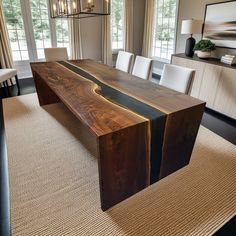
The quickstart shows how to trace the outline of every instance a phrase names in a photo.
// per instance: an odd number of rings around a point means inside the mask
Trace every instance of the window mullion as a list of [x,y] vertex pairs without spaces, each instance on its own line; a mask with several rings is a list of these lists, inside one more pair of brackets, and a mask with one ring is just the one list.
[[30,61],[37,61],[37,55],[36,46],[33,29],[31,12],[29,0],[21,0],[21,7],[22,15],[25,31],[26,38],[29,55]]

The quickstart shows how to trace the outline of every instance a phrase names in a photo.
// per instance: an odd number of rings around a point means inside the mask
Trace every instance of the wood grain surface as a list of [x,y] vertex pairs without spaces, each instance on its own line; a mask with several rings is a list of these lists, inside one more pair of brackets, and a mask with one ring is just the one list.
[[107,209],[155,182],[189,163],[192,150],[198,130],[205,105],[202,101],[138,78],[123,72],[91,60],[79,60],[75,61],[36,63],[31,64],[40,104],[44,105],[62,101],[81,122],[87,127],[89,131],[97,137],[98,153],[98,163],[100,186],[101,205],[103,210]]
[[199,100],[178,92],[153,83],[149,81],[143,80],[130,74],[124,72],[113,68],[103,64],[100,64],[92,60],[88,59],[89,60],[82,60],[70,61],[70,63],[76,65],[110,86],[115,88],[120,91],[127,94],[132,97],[136,98],[138,100],[150,105],[158,110],[167,114],[171,113],[197,105],[203,102]]

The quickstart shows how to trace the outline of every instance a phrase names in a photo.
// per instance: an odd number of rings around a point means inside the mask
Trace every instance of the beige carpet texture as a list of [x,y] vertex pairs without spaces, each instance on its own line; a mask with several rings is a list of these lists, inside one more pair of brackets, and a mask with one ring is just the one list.
[[203,127],[200,128],[190,163],[189,165],[110,209],[103,213],[100,207],[97,161],[93,153],[96,151],[94,147],[95,141],[63,104],[55,104],[42,107],[39,106],[36,94],[32,94],[3,100],[5,126],[6,130],[9,168],[11,215],[12,235],[54,235],[96,235],[138,235],[142,236],[149,235],[171,236],[212,235],[236,214],[236,146],[230,143]]

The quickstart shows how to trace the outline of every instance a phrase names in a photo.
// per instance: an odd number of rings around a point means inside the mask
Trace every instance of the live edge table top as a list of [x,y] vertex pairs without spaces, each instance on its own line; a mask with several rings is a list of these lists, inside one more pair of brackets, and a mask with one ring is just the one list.
[[[188,164],[205,105],[202,101],[144,80],[92,60],[75,60],[56,62],[47,62],[31,63],[32,70],[40,105],[44,105],[59,102],[63,102],[78,119],[97,137],[99,162],[100,188],[102,209],[105,210],[154,182],[164,177],[187,164]],[[124,162],[122,170],[116,170],[120,162]],[[130,170],[133,166],[134,171]]]
[[[32,63],[31,66],[34,72],[40,75],[59,97],[63,102],[67,103],[69,107],[76,116],[86,122],[91,130],[98,136],[144,121],[146,119],[112,102],[100,95],[99,89],[98,85],[90,81],[67,69],[62,65],[56,62],[44,62],[42,63]],[[143,80],[126,73],[88,59],[88,60],[67,61],[69,63],[76,66],[89,73],[103,83],[148,105],[166,114],[170,114],[182,110],[198,105],[203,104],[203,102],[199,100],[155,84],[151,82]]]

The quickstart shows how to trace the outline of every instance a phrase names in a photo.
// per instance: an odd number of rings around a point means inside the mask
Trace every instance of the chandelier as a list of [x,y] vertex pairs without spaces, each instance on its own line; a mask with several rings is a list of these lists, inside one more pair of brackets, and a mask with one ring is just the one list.
[[102,15],[110,15],[110,0],[49,0],[50,12],[51,18],[84,18],[97,16]]

